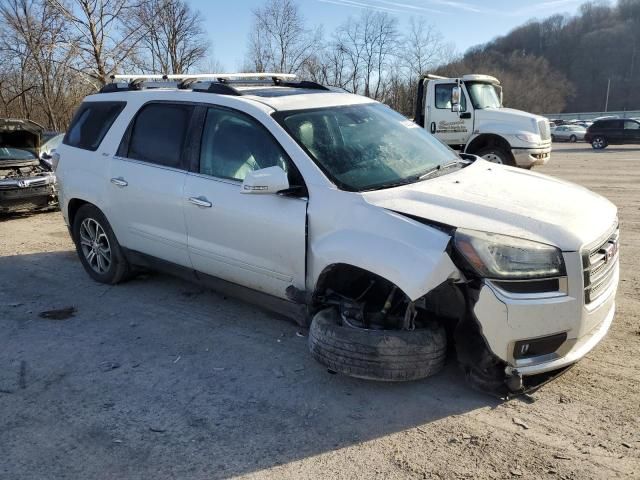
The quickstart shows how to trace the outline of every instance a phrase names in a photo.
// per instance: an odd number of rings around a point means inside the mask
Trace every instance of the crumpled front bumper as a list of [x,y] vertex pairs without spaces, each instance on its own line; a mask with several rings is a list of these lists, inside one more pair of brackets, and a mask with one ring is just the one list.
[[6,179],[0,180],[0,213],[13,213],[34,210],[39,210],[53,207],[57,205],[57,200],[56,177],[52,174],[31,177],[14,179]]
[[[606,335],[612,323],[615,312],[615,297],[619,276],[619,265],[616,265],[614,276],[606,292],[592,305],[584,306],[582,290],[570,291],[567,295],[546,298],[522,299],[515,299],[503,294],[488,282],[483,285],[477,302],[474,307],[474,312],[482,328],[482,333],[492,353],[506,363],[505,376],[531,376],[554,371],[570,366],[582,358],[598,344]],[[567,333],[566,341],[554,352],[544,356],[516,359],[514,349],[517,342],[537,339],[562,333]]]

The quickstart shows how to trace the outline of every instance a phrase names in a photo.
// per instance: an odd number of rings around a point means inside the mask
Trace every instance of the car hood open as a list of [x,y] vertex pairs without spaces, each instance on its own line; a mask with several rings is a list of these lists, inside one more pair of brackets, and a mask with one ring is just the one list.
[[[4,148],[15,149],[30,152],[36,158],[38,157],[42,139],[42,135],[44,128],[40,125],[30,120],[14,119],[0,119],[0,148]],[[10,163],[20,163],[25,161],[25,159],[1,159],[3,167]]]
[[519,169],[493,164],[480,159],[467,167],[446,175],[399,187],[362,193],[363,197],[368,203],[400,213],[447,225],[519,237],[554,245],[565,251],[576,251],[581,247],[597,240],[612,229],[618,210],[609,200],[580,186],[555,178]]

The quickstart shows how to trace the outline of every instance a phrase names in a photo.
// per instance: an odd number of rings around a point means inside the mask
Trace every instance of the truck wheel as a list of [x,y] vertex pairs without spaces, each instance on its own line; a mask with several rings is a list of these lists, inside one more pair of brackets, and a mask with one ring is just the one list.
[[577,137],[575,135],[571,135],[569,139],[570,142],[573,143],[577,142]]
[[592,140],[592,148],[595,149],[599,150],[600,149],[604,149],[607,145],[606,139],[604,137],[600,136],[594,136]]
[[317,313],[313,318],[309,333],[308,344],[313,357],[320,363],[332,370],[352,377],[383,381],[407,381],[421,379],[435,374],[441,370],[445,362],[447,342],[445,328],[434,322],[430,323],[424,328],[417,328],[413,331],[395,330],[375,330],[363,329],[342,325],[337,310],[333,308],[328,308]]
[[75,216],[72,228],[73,237],[78,255],[85,270],[95,281],[108,284],[116,284],[125,279],[129,273],[129,265],[119,244],[104,214],[95,206],[87,204],[79,209]]
[[506,151],[499,147],[486,147],[474,154],[490,162],[495,163],[513,166],[515,166],[515,161],[512,154],[510,152]]

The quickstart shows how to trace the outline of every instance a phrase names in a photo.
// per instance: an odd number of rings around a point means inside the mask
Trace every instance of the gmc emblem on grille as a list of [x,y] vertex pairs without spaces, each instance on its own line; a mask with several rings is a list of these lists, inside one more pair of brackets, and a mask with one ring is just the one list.
[[615,257],[618,248],[617,243],[609,243],[607,246],[602,249],[602,253],[604,254],[604,262],[607,263],[612,259]]

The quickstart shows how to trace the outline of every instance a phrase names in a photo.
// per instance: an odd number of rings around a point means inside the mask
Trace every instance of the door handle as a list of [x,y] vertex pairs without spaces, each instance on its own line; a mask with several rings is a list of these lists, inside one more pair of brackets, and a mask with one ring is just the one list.
[[199,207],[207,208],[211,208],[212,207],[212,203],[206,199],[206,197],[201,196],[199,197],[189,197],[188,201],[193,204]]
[[111,178],[111,183],[119,187],[124,187],[128,186],[128,182],[121,177],[117,177],[119,178]]
[[431,134],[435,134],[436,132],[436,124],[435,122],[431,122],[430,127],[430,132]]

